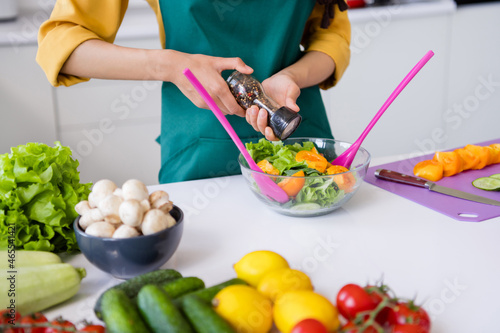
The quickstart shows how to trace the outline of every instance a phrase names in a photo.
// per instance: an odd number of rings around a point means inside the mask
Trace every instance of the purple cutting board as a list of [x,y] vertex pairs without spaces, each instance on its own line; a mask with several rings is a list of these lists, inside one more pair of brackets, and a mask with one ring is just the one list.
[[[370,167],[364,181],[396,194],[455,219],[460,221],[479,222],[500,216],[500,206],[496,206],[478,203],[430,191],[426,189],[379,179],[375,177],[374,172],[378,169],[382,168],[400,172],[409,175],[413,175],[413,166],[420,161],[433,158],[433,153],[416,158]],[[500,201],[500,192],[492,191],[486,191],[475,188],[471,183],[474,180],[480,177],[486,177],[500,172],[500,164],[492,164],[480,170],[467,170],[453,176],[444,178],[436,182],[439,185],[467,192]],[[482,146],[494,143],[500,143],[500,139],[489,141],[476,144]]]

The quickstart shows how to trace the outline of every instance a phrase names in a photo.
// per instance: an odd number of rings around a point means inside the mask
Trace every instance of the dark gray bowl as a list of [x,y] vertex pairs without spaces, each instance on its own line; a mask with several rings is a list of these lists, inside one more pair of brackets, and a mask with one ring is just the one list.
[[103,238],[87,235],[79,225],[79,216],[74,223],[74,228],[77,241],[81,251],[87,259],[101,270],[121,279],[128,279],[138,275],[152,271],[157,269],[167,262],[175,252],[180,242],[183,231],[183,211],[175,205],[170,213],[177,223],[174,226],[151,235],[123,239]]

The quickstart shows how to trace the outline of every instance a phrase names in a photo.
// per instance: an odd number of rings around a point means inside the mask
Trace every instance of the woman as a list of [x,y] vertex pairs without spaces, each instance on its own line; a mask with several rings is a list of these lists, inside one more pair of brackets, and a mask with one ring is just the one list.
[[157,15],[163,49],[153,50],[127,48],[112,44],[128,6],[128,0],[58,0],[50,18],[40,28],[37,61],[45,72],[51,84],[69,86],[93,78],[135,80],[162,80],[162,115],[161,134],[158,140],[161,145],[162,161],[158,182],[164,183],[239,173],[237,162],[238,150],[212,113],[199,108],[208,108],[181,71],[188,67],[205,87],[228,118],[235,130],[243,141],[256,141],[264,135],[269,140],[277,140],[267,123],[267,112],[256,108],[242,109],[231,94],[225,80],[232,70],[252,75],[262,82],[267,93],[280,104],[301,112],[303,120],[293,136],[333,138],[318,87],[329,88],[338,82],[349,63],[350,26],[344,0],[298,0],[276,1],[252,0],[185,0],[181,1],[163,0],[147,0]]

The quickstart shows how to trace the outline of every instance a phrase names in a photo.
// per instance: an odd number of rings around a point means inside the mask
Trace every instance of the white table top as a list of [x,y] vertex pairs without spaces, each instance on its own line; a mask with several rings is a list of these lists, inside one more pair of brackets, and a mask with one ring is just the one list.
[[[500,313],[498,281],[500,281],[500,267],[496,262],[500,249],[500,218],[479,222],[460,222],[365,182],[354,197],[342,208],[328,215],[312,218],[295,218],[280,215],[262,205],[246,186],[242,176],[227,177],[154,186],[150,190],[163,189],[170,194],[171,200],[185,212],[184,234],[176,254],[163,268],[175,268],[185,276],[199,276],[209,286],[236,276],[231,266],[245,254],[255,250],[266,249],[276,251],[285,257],[293,268],[301,269],[309,275],[317,291],[335,302],[336,293],[346,283],[374,283],[382,279],[401,297],[416,298],[431,315],[434,333],[499,332],[496,316]],[[86,267],[88,275],[82,282],[80,291],[74,298],[45,312],[50,318],[61,315],[75,322],[85,319],[96,320],[92,310],[95,300],[102,291],[120,281],[96,269],[81,254],[63,259],[76,266]],[[382,164],[374,160],[372,165]]]

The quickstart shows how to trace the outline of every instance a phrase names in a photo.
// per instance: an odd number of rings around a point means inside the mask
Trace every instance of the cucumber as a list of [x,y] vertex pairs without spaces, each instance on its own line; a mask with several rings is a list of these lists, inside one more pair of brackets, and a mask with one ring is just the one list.
[[110,289],[103,294],[102,299],[102,312],[103,320],[106,325],[106,332],[111,333],[149,333],[150,331],[141,316],[136,306],[123,290],[119,289]]
[[22,267],[15,270],[0,270],[0,304],[7,306],[14,304],[16,310],[24,315],[44,310],[52,306],[63,302],[74,296],[79,291],[81,279],[85,277],[86,273],[85,268],[76,268],[69,264],[65,263],[57,263],[40,266]]
[[[119,289],[124,291],[127,296],[131,299],[135,299],[135,298],[142,287],[148,284],[162,285],[166,282],[183,277],[178,271],[171,269],[163,269],[154,271],[137,276],[119,284],[108,289]],[[94,307],[94,311],[96,315],[99,319],[102,319],[102,306],[101,304],[103,295],[107,292],[105,291],[98,299]]]
[[203,289],[202,289],[188,293],[176,299],[175,303],[179,305],[182,301],[182,298],[189,296],[194,295],[207,303],[211,303],[212,300],[219,291],[228,286],[237,284],[241,284],[248,285],[244,280],[237,278],[232,279],[228,280],[219,284]]
[[320,209],[321,207],[319,204],[315,203],[300,203],[302,204],[297,204],[291,207],[291,210],[297,211],[301,211],[316,210]]
[[218,315],[209,303],[195,295],[186,295],[182,300],[182,310],[197,333],[235,333],[235,331],[223,318]]
[[45,265],[50,264],[62,263],[61,258],[56,254],[51,252],[43,251],[38,251],[16,250],[15,252],[3,250],[4,251],[0,251],[0,269],[14,269],[22,267],[37,266]]
[[494,174],[488,177],[492,178],[499,179],[500,179],[500,174]]
[[166,283],[162,285],[163,289],[170,298],[176,298],[185,294],[191,292],[205,288],[204,281],[197,277],[184,277]]
[[139,310],[146,322],[153,332],[158,333],[192,333],[193,331],[189,323],[183,316],[179,309],[174,305],[171,299],[162,288],[155,285],[145,285],[139,292],[137,299]]
[[500,191],[500,179],[495,178],[491,177],[480,177],[482,178],[475,179],[472,183],[473,186],[480,189],[484,190],[493,191]]

